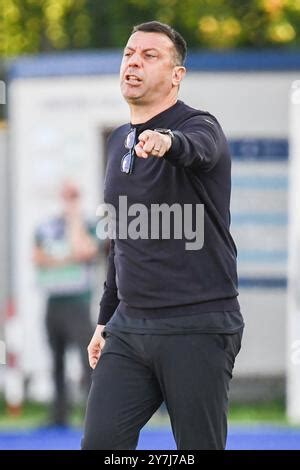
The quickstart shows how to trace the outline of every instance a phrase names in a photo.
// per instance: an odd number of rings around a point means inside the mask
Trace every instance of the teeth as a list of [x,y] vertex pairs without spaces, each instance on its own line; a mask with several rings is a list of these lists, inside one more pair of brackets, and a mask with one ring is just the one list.
[[127,77],[127,80],[135,81],[139,81],[139,79],[137,77],[133,76],[131,76],[131,75]]

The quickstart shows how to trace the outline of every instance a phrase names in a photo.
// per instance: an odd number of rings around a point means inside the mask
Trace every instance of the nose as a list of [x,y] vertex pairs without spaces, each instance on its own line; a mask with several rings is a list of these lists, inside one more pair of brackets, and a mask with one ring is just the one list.
[[140,67],[142,62],[140,54],[137,52],[135,52],[130,55],[127,65],[133,67]]

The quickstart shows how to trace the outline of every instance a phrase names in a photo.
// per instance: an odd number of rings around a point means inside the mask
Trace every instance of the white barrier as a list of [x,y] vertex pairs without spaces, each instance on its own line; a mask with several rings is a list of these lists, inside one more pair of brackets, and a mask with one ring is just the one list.
[[288,314],[287,319],[287,412],[289,420],[294,423],[300,423],[300,81],[295,81],[292,86],[290,98],[290,157],[289,180],[289,225],[288,248],[289,252],[288,265],[288,303],[287,310]]

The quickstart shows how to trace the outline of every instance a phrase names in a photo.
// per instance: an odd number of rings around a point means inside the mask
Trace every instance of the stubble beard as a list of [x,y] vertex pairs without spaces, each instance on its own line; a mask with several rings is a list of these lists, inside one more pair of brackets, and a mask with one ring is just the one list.
[[123,92],[122,85],[121,88],[121,92],[123,97],[128,104],[142,105],[146,103],[145,102],[143,99],[143,93],[142,93],[135,95],[127,94],[125,90]]

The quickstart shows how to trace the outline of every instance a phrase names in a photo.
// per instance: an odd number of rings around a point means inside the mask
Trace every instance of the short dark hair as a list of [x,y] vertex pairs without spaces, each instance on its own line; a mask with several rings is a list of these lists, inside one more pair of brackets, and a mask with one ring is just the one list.
[[132,34],[138,31],[160,33],[166,35],[172,42],[174,46],[176,53],[176,59],[177,65],[184,65],[186,57],[187,51],[187,45],[185,39],[178,32],[168,25],[157,21],[150,21],[134,26],[131,34]]

